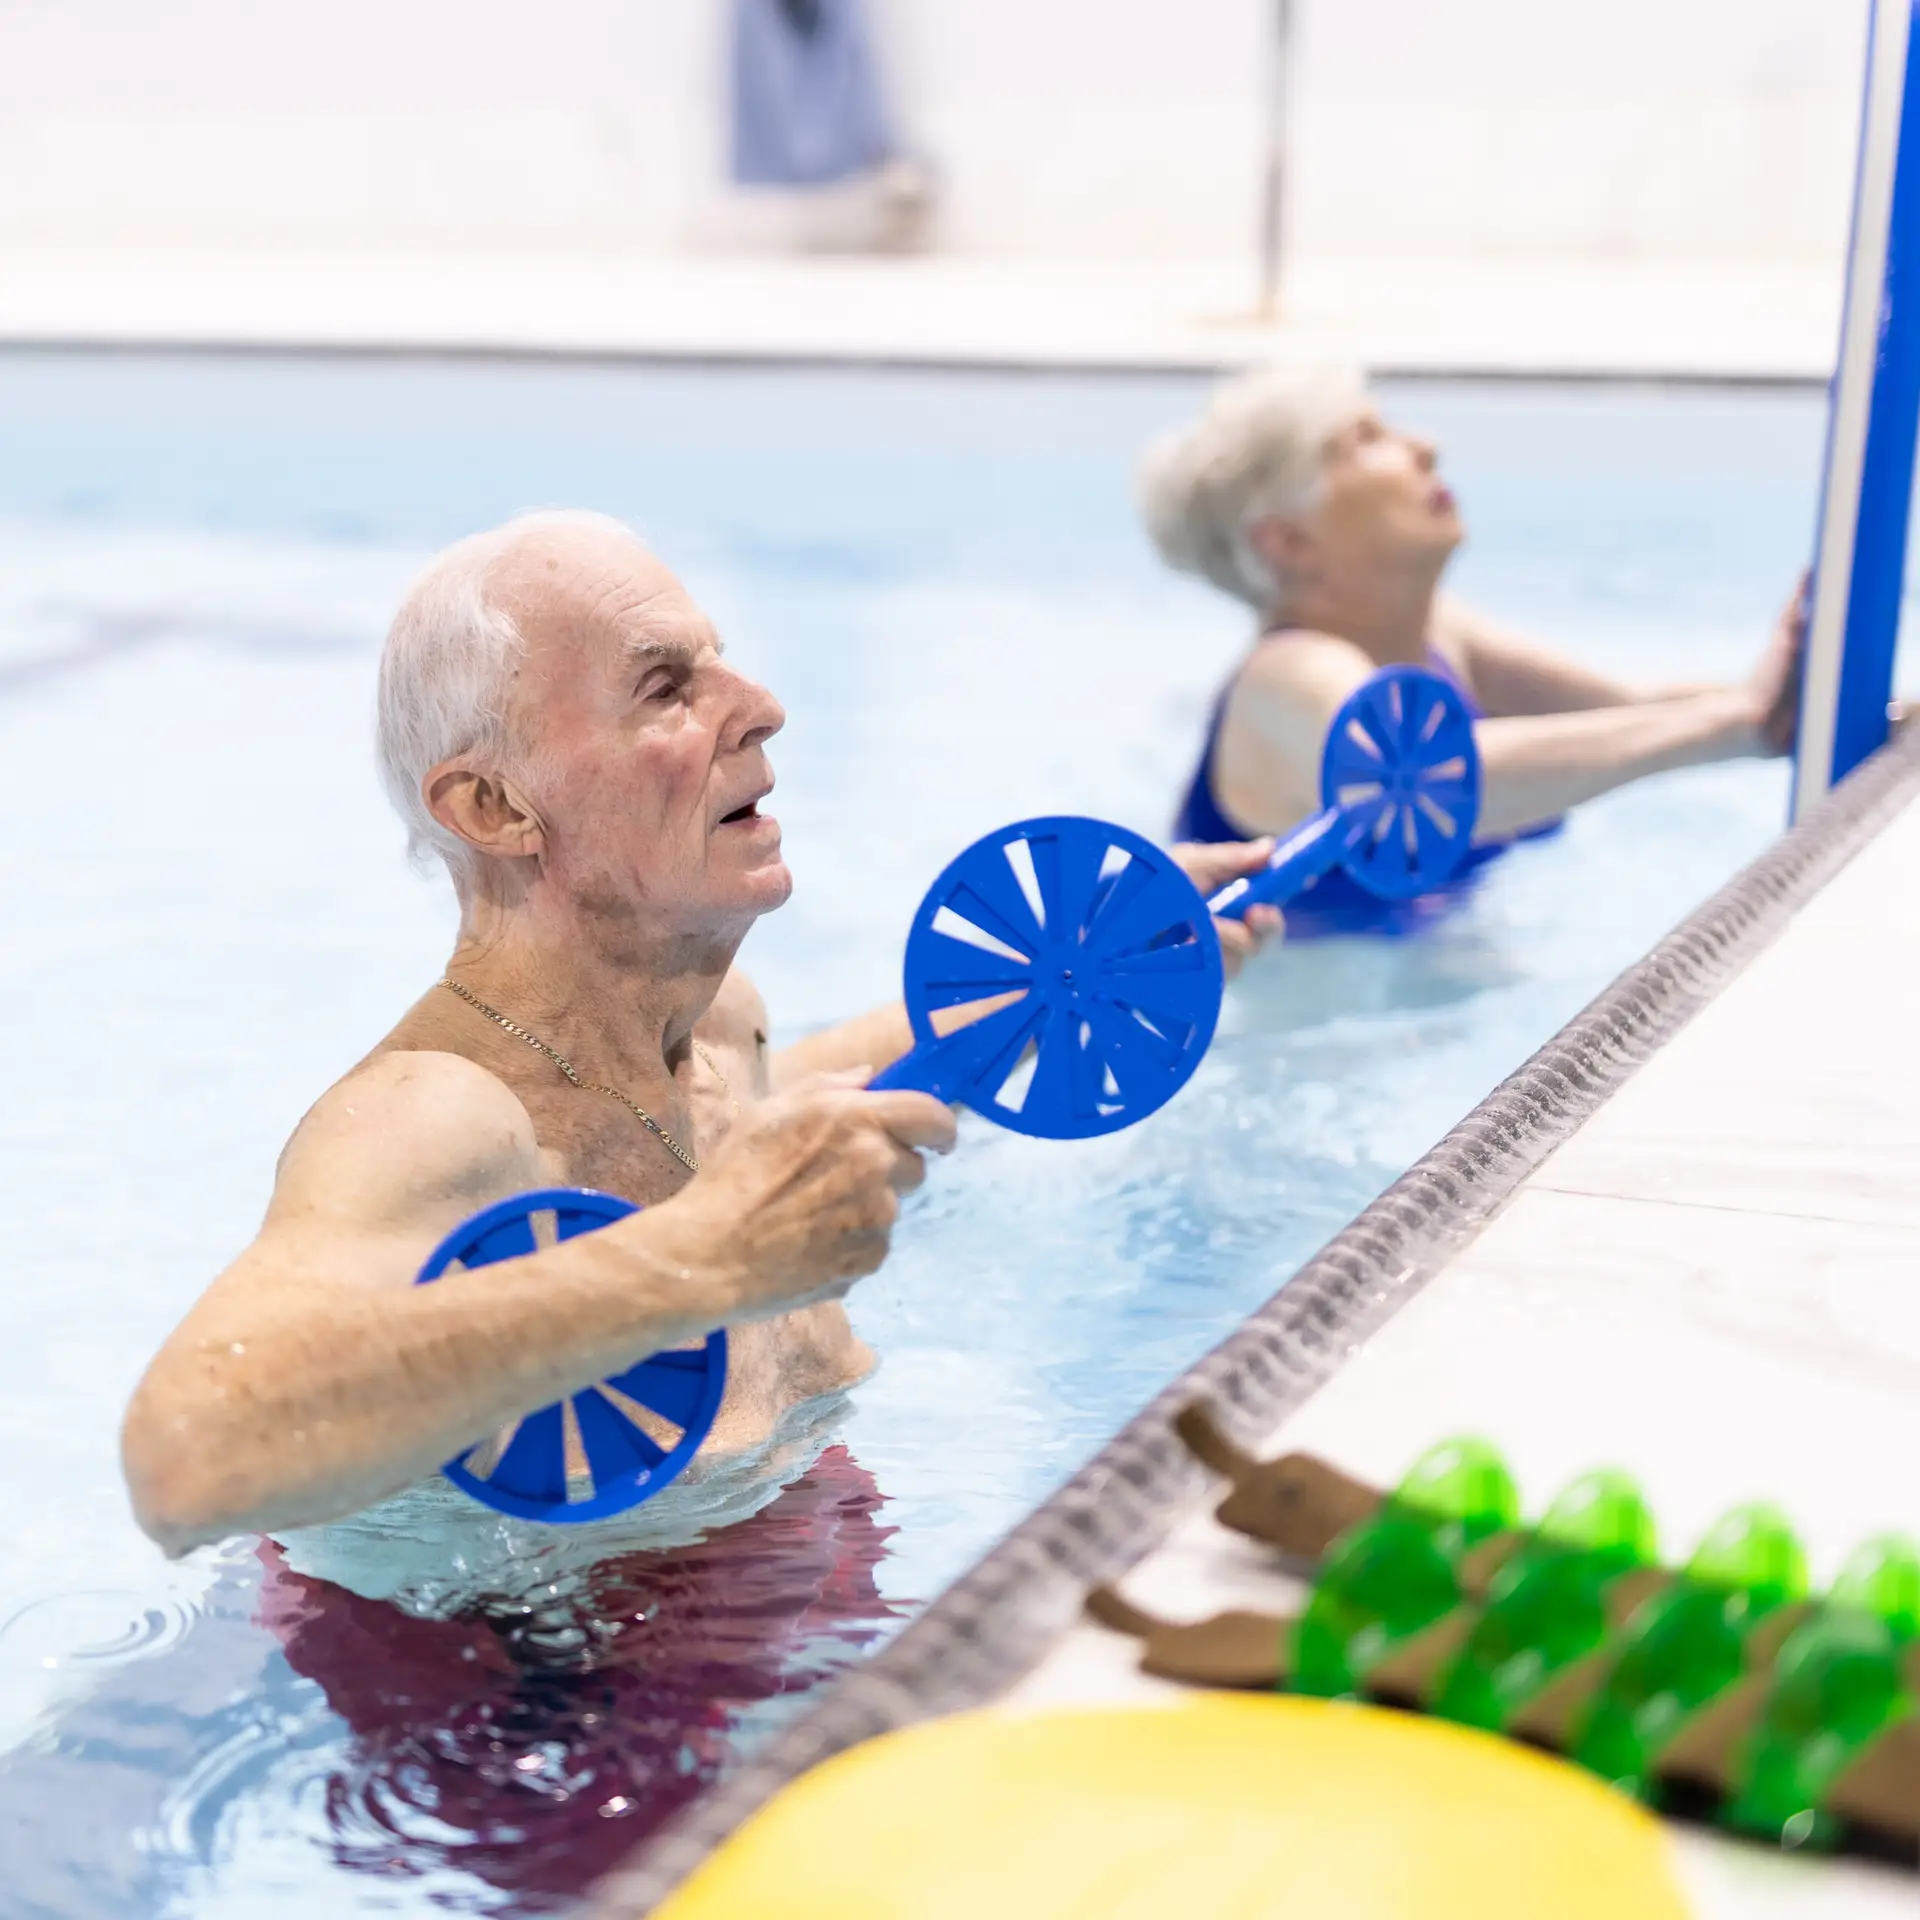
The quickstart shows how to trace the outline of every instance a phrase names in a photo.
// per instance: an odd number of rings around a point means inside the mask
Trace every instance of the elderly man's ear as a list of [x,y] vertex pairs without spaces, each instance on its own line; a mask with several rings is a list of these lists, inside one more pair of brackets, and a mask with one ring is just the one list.
[[544,849],[545,827],[531,801],[510,779],[454,763],[432,770],[425,784],[425,800],[436,821],[483,853],[506,859],[536,856]]

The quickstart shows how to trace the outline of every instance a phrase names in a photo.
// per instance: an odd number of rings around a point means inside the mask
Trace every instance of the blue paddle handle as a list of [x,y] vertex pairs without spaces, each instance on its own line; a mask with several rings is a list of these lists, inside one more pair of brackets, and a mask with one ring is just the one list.
[[890,1066],[873,1077],[868,1084],[868,1090],[907,1090],[923,1092],[951,1103],[957,1096],[947,1090],[943,1083],[952,1076],[950,1069],[954,1064],[946,1044],[937,1039],[918,1044]]
[[1209,912],[1216,918],[1243,919],[1249,908],[1257,904],[1284,905],[1338,864],[1348,850],[1350,819],[1345,809],[1330,808],[1301,826],[1277,847],[1263,871],[1231,882],[1208,901]]

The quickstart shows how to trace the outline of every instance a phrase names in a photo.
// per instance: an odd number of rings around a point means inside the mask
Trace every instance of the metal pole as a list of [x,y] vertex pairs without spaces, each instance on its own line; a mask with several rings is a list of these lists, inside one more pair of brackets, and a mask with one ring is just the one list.
[[1259,242],[1260,274],[1257,312],[1260,319],[1271,320],[1278,316],[1282,278],[1285,217],[1286,164],[1293,33],[1293,0],[1274,0],[1273,34],[1269,49],[1269,80],[1266,120],[1266,153]]
[[1833,386],[1816,558],[1815,593],[1804,672],[1793,798],[1796,819],[1885,740],[1900,615],[1920,405],[1920,31],[1915,31],[1920,0],[1876,0],[1872,16],[1842,335]]

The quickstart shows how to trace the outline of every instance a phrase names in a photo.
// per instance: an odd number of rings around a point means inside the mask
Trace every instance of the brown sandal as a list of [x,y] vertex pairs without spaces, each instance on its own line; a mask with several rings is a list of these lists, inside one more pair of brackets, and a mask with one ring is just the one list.
[[1142,1611],[1109,1587],[1101,1587],[1087,1595],[1086,1613],[1099,1624],[1144,1642],[1139,1670],[1153,1676],[1201,1687],[1273,1691],[1285,1685],[1288,1636],[1293,1622],[1284,1617],[1234,1611],[1192,1624],[1165,1622]]
[[1193,1456],[1233,1484],[1215,1514],[1223,1525],[1271,1546],[1306,1569],[1316,1565],[1336,1538],[1377,1511],[1385,1496],[1312,1455],[1292,1452],[1268,1463],[1259,1461],[1224,1435],[1205,1406],[1195,1401],[1181,1411],[1173,1425]]
[[[1177,1414],[1173,1425],[1191,1454],[1233,1484],[1214,1512],[1221,1524],[1277,1549],[1290,1572],[1310,1578],[1336,1539],[1380,1510],[1388,1495],[1313,1455],[1296,1451],[1263,1463],[1226,1437],[1203,1404],[1194,1402]],[[1462,1556],[1459,1571],[1462,1590],[1472,1598],[1482,1598],[1499,1570],[1530,1536],[1519,1530],[1483,1539]],[[1647,1596],[1644,1590],[1636,1593],[1635,1603]]]

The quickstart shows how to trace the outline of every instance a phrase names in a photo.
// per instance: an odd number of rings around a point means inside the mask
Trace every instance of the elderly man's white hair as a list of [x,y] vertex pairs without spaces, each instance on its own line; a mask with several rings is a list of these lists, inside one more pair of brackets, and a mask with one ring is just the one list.
[[458,755],[481,755],[508,773],[528,773],[526,743],[516,736],[509,695],[526,640],[509,612],[494,599],[493,583],[505,560],[526,547],[564,540],[570,535],[616,536],[641,544],[633,531],[609,516],[579,510],[526,513],[493,530],[466,538],[443,551],[410,586],[389,628],[379,666],[376,748],[383,782],[408,831],[409,853],[421,864],[438,854],[461,889],[474,871],[474,850],[434,819],[423,793],[424,782],[434,767]]
[[1275,611],[1286,589],[1247,538],[1247,528],[1265,515],[1301,512],[1311,503],[1326,443],[1368,405],[1364,372],[1352,362],[1298,360],[1261,366],[1218,386],[1199,422],[1156,441],[1139,468],[1139,496],[1149,530],[1163,558],[1173,567],[1202,577],[1265,614]]

